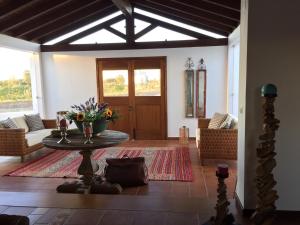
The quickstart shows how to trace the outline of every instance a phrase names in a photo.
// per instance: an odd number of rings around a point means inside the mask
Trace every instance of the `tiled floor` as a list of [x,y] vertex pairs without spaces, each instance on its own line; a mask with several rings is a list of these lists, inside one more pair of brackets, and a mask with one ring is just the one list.
[[[196,197],[212,199],[216,199],[216,187],[217,181],[215,173],[217,163],[213,161],[207,161],[205,166],[201,166],[197,150],[194,143],[192,141],[189,146],[194,178],[193,182],[160,181],[150,181],[148,185],[144,186],[128,188],[124,189],[122,194],[129,195],[144,195],[156,197],[163,196],[189,197],[193,198]],[[47,192],[55,193],[56,187],[66,181],[69,181],[73,179],[55,178],[42,178],[20,177],[12,177],[2,176],[0,179],[1,186],[0,187],[0,191],[24,191]],[[133,141],[122,144],[124,146],[130,146],[143,147],[151,146],[155,147],[160,146],[179,146],[178,141],[172,140],[166,141]],[[22,165],[17,157],[0,157],[0,175],[2,175],[17,168]],[[228,162],[230,165],[230,177],[226,181],[228,188],[228,193],[229,199],[233,197],[235,187],[236,169],[235,162]],[[37,154],[32,156],[32,160],[50,151],[47,148],[42,151],[37,152]]]
[[[16,214],[28,216],[30,220],[30,224],[39,225],[51,224],[52,225],[80,225],[78,224],[87,225],[160,225],[174,225],[178,224],[195,225],[200,225],[203,221],[197,213],[183,213],[161,212],[130,211],[112,210],[81,209],[72,209],[50,208],[41,208],[15,207],[11,207],[1,212],[1,213],[12,214]],[[36,214],[35,211],[39,211]],[[26,212],[33,211],[30,213]]]
[[[53,178],[0,177],[0,213],[24,215],[30,217],[30,223],[36,225],[106,225],[106,224],[113,225],[170,225],[201,225],[215,214],[214,207],[216,200],[216,194],[217,180],[215,176],[215,171],[217,162],[211,161],[202,166],[200,164],[197,151],[193,143],[189,144],[193,173],[195,178],[194,182],[152,181],[146,186],[125,189],[122,195],[93,195],[59,194],[55,191],[56,186],[65,181],[65,179]],[[0,176],[20,166],[19,158],[0,157]],[[136,141],[123,144],[125,146],[178,146],[178,141]],[[236,169],[235,162],[226,162],[230,164],[230,178],[226,180],[228,187],[228,198],[232,199],[235,186]],[[293,225],[300,224],[299,218],[287,218],[282,216],[277,218],[275,225]],[[243,218],[236,208],[235,201],[231,200],[230,210],[236,217],[238,222],[243,225],[249,225],[248,219]],[[45,149],[35,154],[32,158],[38,157],[50,150]]]
[[[180,212],[141,210],[111,210],[89,209],[56,208],[45,208],[23,207],[16,207],[0,206],[0,214],[16,214],[26,216],[28,216],[31,225],[201,225],[206,222],[212,214],[212,212]],[[298,215],[278,215],[272,225],[300,225],[300,219]],[[242,218],[240,214],[234,209],[234,202],[231,203],[230,211],[233,212],[236,219],[237,224],[244,225],[251,225],[250,219]],[[6,225],[0,223],[1,225]]]

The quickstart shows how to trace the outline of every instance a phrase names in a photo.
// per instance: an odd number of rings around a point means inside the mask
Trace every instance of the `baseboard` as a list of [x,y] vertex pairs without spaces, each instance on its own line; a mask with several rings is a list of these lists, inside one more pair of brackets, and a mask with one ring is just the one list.
[[[168,137],[167,140],[179,140],[179,137]],[[189,140],[194,141],[197,139],[194,137],[190,137]]]
[[299,218],[300,216],[300,211],[296,211],[282,210],[277,210],[276,213],[278,216],[282,216],[291,217],[289,216]]
[[255,209],[245,209],[242,204],[236,192],[234,193],[235,197],[236,205],[237,209],[242,215],[246,217],[250,217],[255,211]]
[[[245,209],[242,205],[240,200],[237,194],[235,192],[235,196],[236,206],[238,211],[241,212],[242,215],[246,217],[251,217],[252,215],[255,211],[255,209]],[[281,210],[280,210],[276,210],[276,214],[277,216],[288,217],[290,216],[295,217],[300,217],[300,211]]]

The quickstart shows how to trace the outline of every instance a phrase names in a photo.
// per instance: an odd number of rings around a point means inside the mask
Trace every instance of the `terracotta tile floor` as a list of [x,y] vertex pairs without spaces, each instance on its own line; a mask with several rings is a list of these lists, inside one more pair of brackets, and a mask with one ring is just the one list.
[[[209,160],[205,166],[201,166],[197,150],[193,141],[189,145],[192,168],[194,178],[193,182],[161,181],[150,181],[148,185],[144,186],[128,188],[124,189],[122,194],[127,195],[144,195],[156,197],[163,196],[189,197],[192,198],[196,197],[212,199],[216,199],[216,188],[217,180],[215,176],[215,171],[217,162]],[[66,181],[70,181],[73,179],[55,178],[42,178],[20,177],[12,177],[2,176],[0,179],[1,186],[0,187],[0,191],[11,191],[20,192],[24,191],[47,192],[56,193],[55,188],[60,184]],[[157,147],[170,146],[179,146],[178,141],[172,140],[163,141],[131,141],[123,144],[123,146],[148,147],[149,146]],[[17,157],[0,157],[0,176],[21,166],[20,159]],[[228,197],[232,199],[235,187],[236,169],[235,162],[226,162],[230,164],[230,178],[226,180],[228,187]],[[37,158],[46,153],[49,152],[49,149],[43,149],[32,155],[27,161]]]
[[[217,181],[215,175],[215,169],[218,162],[214,161],[209,161],[203,166],[201,166],[195,146],[193,143],[189,144],[193,173],[195,178],[194,182],[152,181],[146,186],[125,189],[122,195],[93,195],[59,194],[55,191],[55,187],[66,180],[62,178],[40,178],[18,177],[0,177],[0,213],[25,215],[30,218],[30,223],[36,225],[107,225],[105,224],[114,225],[183,225],[200,225],[213,215],[216,196]],[[235,201],[232,198],[235,187],[236,169],[235,162],[226,162],[230,164],[230,178],[226,180],[228,187],[228,197],[231,201],[230,210],[236,217],[239,223],[245,225],[250,224],[247,219],[242,217],[236,207]],[[22,165],[17,157],[0,157],[0,176]],[[178,146],[178,141],[133,141],[122,144],[125,146]],[[291,218],[279,217],[274,225],[294,225],[299,224],[299,218]],[[38,157],[45,154],[50,150],[44,149],[29,157],[33,159]]]
[[[126,210],[110,210],[88,209],[57,208],[43,208],[21,207],[14,207],[0,206],[0,214],[17,214],[27,216],[29,217],[31,225],[200,225],[206,222],[212,214],[208,213],[183,212],[171,212],[163,211],[165,212],[133,210],[130,211]],[[292,215],[294,216],[278,216],[272,225],[299,225],[300,220],[298,216]],[[241,225],[252,225],[248,218],[241,218],[239,214],[235,214],[236,222]],[[231,212],[235,210],[231,208]]]

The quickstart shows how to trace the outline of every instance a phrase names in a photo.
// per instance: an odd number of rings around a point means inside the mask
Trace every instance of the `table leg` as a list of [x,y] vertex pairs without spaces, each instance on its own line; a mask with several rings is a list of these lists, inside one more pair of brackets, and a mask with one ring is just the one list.
[[96,161],[91,158],[93,150],[84,150],[80,151],[80,153],[83,157],[82,161],[78,169],[78,174],[83,176],[82,177],[81,179],[82,179],[85,185],[90,185],[95,174],[95,173],[99,168],[98,163],[97,165]]
[[93,150],[83,150],[79,152],[83,157],[83,158],[80,165],[78,169],[78,174],[83,176],[80,179],[83,181],[66,182],[63,184],[58,186],[56,190],[61,193],[89,193],[90,187],[91,184],[96,171],[100,168],[99,167],[95,160],[91,158]]

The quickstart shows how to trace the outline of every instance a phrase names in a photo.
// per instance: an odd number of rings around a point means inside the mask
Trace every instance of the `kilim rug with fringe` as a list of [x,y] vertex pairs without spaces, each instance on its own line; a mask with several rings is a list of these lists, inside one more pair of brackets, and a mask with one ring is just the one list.
[[[121,158],[125,155],[132,157],[145,157],[146,164],[148,168],[149,179],[152,180],[181,181],[193,181],[192,167],[188,147],[110,147],[112,148],[98,149],[93,152],[93,159],[97,161],[99,169],[95,174],[102,174],[106,163],[105,158]],[[7,176],[38,177],[44,177],[74,178],[78,177],[77,170],[83,157],[76,151],[66,151],[60,150],[58,151],[54,151],[36,160],[32,161],[13,171],[6,174]]]

